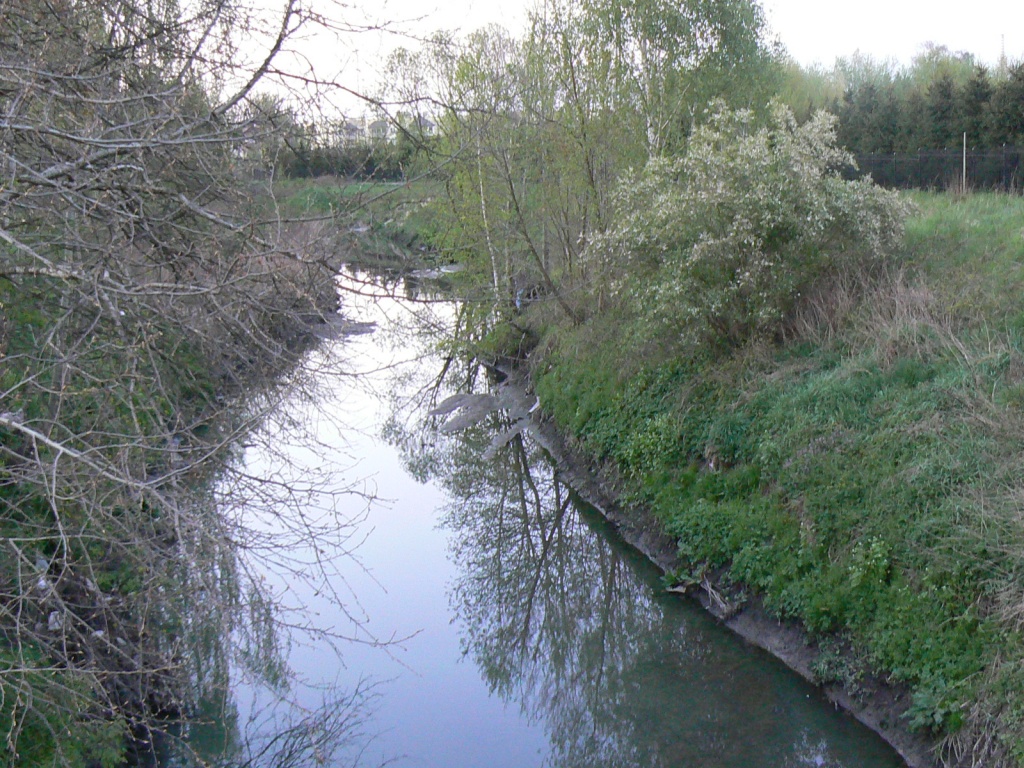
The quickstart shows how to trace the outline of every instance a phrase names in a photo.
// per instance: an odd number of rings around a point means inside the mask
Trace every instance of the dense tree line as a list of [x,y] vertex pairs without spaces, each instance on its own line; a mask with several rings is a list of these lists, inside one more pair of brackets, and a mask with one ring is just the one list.
[[335,176],[362,180],[399,181],[404,178],[406,163],[402,162],[403,158],[390,147],[376,147],[364,144],[349,146],[307,146],[300,144],[283,155],[280,165],[281,172],[288,178],[316,178],[324,176]]
[[436,116],[441,135],[431,148],[444,191],[433,200],[434,245],[476,263],[497,308],[512,309],[521,293],[540,290],[568,317],[579,317],[582,305],[568,295],[599,279],[597,263],[581,258],[591,242],[612,224],[614,190],[626,168],[642,166],[650,158],[683,152],[691,129],[710,118],[714,98],[734,106],[765,105],[776,86],[779,70],[778,51],[767,41],[761,9],[747,0],[689,0],[679,3],[656,0],[550,0],[532,14],[522,36],[492,25],[459,39],[441,33],[421,51],[398,51],[389,62],[387,101],[407,110],[426,109]]
[[375,142],[364,141],[346,144],[335,143],[331,144],[313,143],[301,139],[289,145],[280,155],[279,170],[287,178],[313,178],[332,176],[363,180],[386,181],[401,181],[406,178],[416,158],[417,149],[415,143],[401,136],[394,142],[381,141]]
[[384,117],[366,125],[365,117],[360,123],[343,120],[302,120],[295,106],[282,100],[263,97],[256,100],[259,112],[273,121],[274,130],[254,143],[247,153],[266,174],[274,173],[294,179],[329,176],[370,181],[401,181],[412,175],[415,167],[424,168],[423,160],[434,140],[428,128],[433,126],[422,118],[416,122],[400,111],[394,118]]
[[[921,150],[960,149],[966,132],[968,149],[986,150],[1024,143],[1024,63],[1004,64],[992,69],[981,64],[970,54],[949,52],[945,47],[928,47],[907,69],[858,57],[839,61],[832,73],[810,72],[800,73],[801,83],[789,98],[809,105],[817,95],[817,106],[827,108],[839,117],[838,134],[840,142],[856,154],[879,153],[915,153]],[[829,83],[822,88],[822,79]]]

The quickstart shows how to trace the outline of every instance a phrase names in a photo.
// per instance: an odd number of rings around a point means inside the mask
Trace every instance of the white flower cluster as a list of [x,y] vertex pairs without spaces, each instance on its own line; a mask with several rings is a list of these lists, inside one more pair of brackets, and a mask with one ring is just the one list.
[[787,107],[772,104],[767,119],[758,123],[750,111],[729,111],[719,104],[709,122],[695,131],[683,158],[653,158],[642,171],[628,174],[615,192],[616,223],[606,235],[592,243],[588,256],[610,262],[620,283],[638,283],[645,311],[658,322],[676,324],[682,334],[697,340],[738,344],[754,337],[774,334],[799,300],[817,280],[836,270],[867,269],[896,252],[907,210],[899,198],[867,181],[844,181],[841,170],[854,164],[851,154],[836,146],[833,116],[823,112],[799,126]]

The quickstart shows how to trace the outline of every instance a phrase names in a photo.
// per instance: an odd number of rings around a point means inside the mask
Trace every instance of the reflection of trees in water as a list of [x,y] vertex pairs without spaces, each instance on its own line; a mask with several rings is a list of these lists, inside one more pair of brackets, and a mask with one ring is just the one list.
[[[647,661],[654,653],[699,659],[706,652],[702,642],[681,632],[664,633],[663,617],[650,588],[637,579],[621,555],[605,538],[593,535],[573,505],[569,490],[556,479],[551,462],[533,442],[518,435],[496,453],[489,466],[463,455],[453,464],[459,471],[449,484],[456,498],[444,521],[457,534],[452,552],[463,573],[452,592],[452,604],[464,626],[466,645],[491,687],[506,700],[517,700],[531,718],[547,721],[555,765],[658,765],[663,746],[653,735],[646,709],[659,704],[651,696],[661,685],[649,686],[647,678],[657,672]],[[454,450],[481,453],[479,446],[466,439]],[[711,733],[698,735],[705,743]]]
[[[345,536],[353,521],[309,514],[306,505],[320,488],[292,483],[274,490],[267,486],[248,488],[249,494],[241,497],[238,485],[233,486],[234,505],[227,505],[208,488],[193,493],[193,502],[207,504],[209,526],[189,550],[189,558],[170,560],[164,565],[168,572],[166,602],[151,609],[176,626],[176,632],[163,634],[176,644],[171,651],[183,687],[179,713],[146,722],[129,756],[132,763],[170,768],[221,766],[235,768],[307,768],[358,764],[358,755],[371,738],[363,731],[375,694],[364,684],[350,691],[327,685],[320,686],[314,706],[304,702],[304,682],[294,677],[287,660],[290,638],[300,632],[320,641],[335,639],[330,631],[313,626],[303,604],[283,605],[281,597],[259,579],[262,560],[275,539],[281,547],[276,564],[294,568],[295,578],[311,585],[329,579],[338,563],[347,553]],[[234,507],[246,505],[271,508],[287,518],[294,537],[281,530],[242,529],[232,517]],[[241,714],[234,693],[242,677],[253,689],[254,705]],[[303,542],[317,537],[316,566],[301,575]],[[345,522],[344,529],[327,534],[330,524]],[[312,508],[322,513],[326,498]],[[280,496],[286,491],[291,502],[284,503]],[[220,536],[210,535],[219,526]]]
[[179,732],[164,731],[154,741],[152,754],[141,756],[140,764],[165,768],[299,768],[361,766],[360,756],[372,738],[365,731],[366,723],[370,720],[375,696],[369,688],[360,685],[354,690],[324,689],[322,703],[311,709],[299,705],[283,706],[281,700],[273,700],[244,723],[239,723],[238,710],[225,687],[210,692],[212,697],[204,699],[188,725]]
[[548,763],[554,766],[780,766],[840,766],[825,742],[794,723],[788,706],[779,700],[773,677],[742,651],[708,641],[705,620],[684,620],[674,597],[661,592],[656,576],[640,577],[635,555],[614,539],[595,533],[596,513],[578,509],[572,493],[557,479],[553,462],[533,440],[520,434],[503,444],[494,438],[512,427],[507,417],[495,413],[452,438],[439,437],[429,424],[422,432],[392,431],[392,439],[403,448],[408,465],[444,484],[452,498],[442,524],[452,532],[451,550],[461,574],[452,588],[451,603],[463,628],[465,649],[478,666],[492,691],[507,701],[518,701],[528,719],[545,722],[552,748]]
[[[302,680],[288,664],[293,644],[312,645],[338,664],[348,642],[385,647],[392,641],[374,636],[346,577],[355,550],[366,534],[359,528],[374,494],[354,468],[358,465],[346,442],[349,413],[337,408],[336,376],[345,374],[345,340],[310,351],[277,393],[274,409],[263,405],[260,392],[249,393],[262,420],[219,464],[219,472],[187,492],[192,508],[204,510],[203,529],[181,539],[189,549],[173,562],[175,591],[166,595],[178,625],[179,661],[187,666],[190,694],[181,719],[160,722],[149,755],[140,755],[140,762],[165,766],[218,766],[270,768],[356,765],[371,737],[364,731],[376,694],[366,684],[349,691],[323,682]],[[331,605],[331,623],[323,623],[316,612],[325,601]],[[234,694],[241,686],[247,689],[240,704]]]

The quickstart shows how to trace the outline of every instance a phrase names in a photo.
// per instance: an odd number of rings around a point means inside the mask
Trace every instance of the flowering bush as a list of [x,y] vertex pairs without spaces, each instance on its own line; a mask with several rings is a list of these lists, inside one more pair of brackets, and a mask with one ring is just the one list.
[[851,155],[835,145],[834,117],[823,112],[799,126],[786,106],[771,106],[767,123],[756,127],[752,112],[717,109],[709,123],[695,130],[684,158],[652,158],[643,170],[628,175],[615,193],[616,220],[606,235],[594,241],[587,255],[612,270],[615,285],[643,304],[643,315],[695,342],[735,345],[756,337],[778,335],[787,316],[815,282],[831,273],[849,268],[866,269],[892,256],[898,245],[907,208],[895,193],[884,191],[867,180],[846,181],[839,171],[854,162]]

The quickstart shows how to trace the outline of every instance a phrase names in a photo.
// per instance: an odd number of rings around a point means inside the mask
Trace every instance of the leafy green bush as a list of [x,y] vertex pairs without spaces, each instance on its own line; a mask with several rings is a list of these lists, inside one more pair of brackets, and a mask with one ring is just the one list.
[[82,676],[50,667],[36,648],[25,646],[18,650],[0,649],[0,735],[4,739],[0,751],[0,765],[4,768],[32,765],[59,765],[71,768],[113,768],[124,764],[127,724],[119,718],[106,716],[92,704],[95,692],[88,690],[86,681]]
[[785,106],[772,105],[766,125],[757,128],[751,111],[728,111],[721,107],[707,124],[695,129],[685,157],[652,159],[643,170],[626,176],[616,193],[616,223],[605,236],[594,240],[587,257],[612,269],[620,296],[646,308],[648,320],[692,343],[735,346],[757,337],[772,337],[780,333],[787,317],[817,282],[842,270],[865,270],[896,253],[908,207],[899,197],[866,181],[845,181],[839,173],[854,160],[835,144],[834,118],[822,112],[801,126]]

